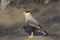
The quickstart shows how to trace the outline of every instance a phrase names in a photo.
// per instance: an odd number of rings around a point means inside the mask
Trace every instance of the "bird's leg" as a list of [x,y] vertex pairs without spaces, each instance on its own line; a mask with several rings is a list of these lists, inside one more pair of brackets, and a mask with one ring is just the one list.
[[33,33],[34,35],[33,31],[30,36],[27,37],[29,38],[33,38],[34,37]]

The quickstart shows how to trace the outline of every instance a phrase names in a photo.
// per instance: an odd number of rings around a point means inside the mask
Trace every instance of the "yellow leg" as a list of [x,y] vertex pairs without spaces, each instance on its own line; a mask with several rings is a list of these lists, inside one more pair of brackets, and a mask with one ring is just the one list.
[[33,31],[30,36],[27,37],[29,38],[33,38],[34,37],[33,33]]

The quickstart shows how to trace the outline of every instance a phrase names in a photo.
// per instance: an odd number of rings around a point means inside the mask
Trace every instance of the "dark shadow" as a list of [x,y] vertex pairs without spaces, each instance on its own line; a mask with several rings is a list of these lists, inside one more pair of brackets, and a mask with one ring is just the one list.
[[55,22],[56,22],[60,23],[60,16],[55,16],[57,17],[50,18],[46,20],[48,21],[44,22],[48,25],[49,23],[49,25]]
[[35,36],[41,36],[39,35],[47,36],[49,35],[44,35],[41,31],[37,30],[35,30],[31,27],[27,25],[24,25],[23,27],[26,33],[28,33],[30,36],[32,32],[33,32]]
[[[55,27],[54,26],[52,27],[51,28],[52,24],[56,23],[60,23],[60,16],[54,16],[56,17],[48,18],[45,23],[47,27],[48,30],[49,28],[52,34],[49,33],[50,36],[55,36],[53,35],[58,36],[60,36],[60,34],[58,34],[58,33],[60,29],[59,25]],[[57,32],[57,30],[58,30],[58,31]]]
[[[23,28],[22,25],[24,24],[17,22],[19,23],[15,23],[10,26],[10,28],[6,28],[6,26],[2,25],[0,25],[0,37],[7,36],[24,36],[25,33],[23,32]],[[21,33],[22,31],[23,33]]]
[[[33,32],[35,36],[48,36],[55,37],[59,37],[60,35],[54,34],[49,34],[48,32],[48,35],[43,35],[41,32],[35,31]],[[24,25],[23,27],[26,33],[29,33],[26,35],[30,35],[33,30],[32,28],[27,26],[28,25]]]
[[23,27],[26,33],[28,33],[30,35],[33,29],[30,27],[27,26],[29,25],[24,25]]
[[55,2],[59,0],[51,0],[51,2]]

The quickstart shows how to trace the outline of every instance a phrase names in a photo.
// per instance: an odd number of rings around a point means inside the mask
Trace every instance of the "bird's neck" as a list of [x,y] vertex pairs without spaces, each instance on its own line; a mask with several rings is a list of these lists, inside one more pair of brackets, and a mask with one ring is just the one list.
[[30,13],[26,13],[28,14],[25,14],[26,22],[29,20],[31,20],[33,18]]

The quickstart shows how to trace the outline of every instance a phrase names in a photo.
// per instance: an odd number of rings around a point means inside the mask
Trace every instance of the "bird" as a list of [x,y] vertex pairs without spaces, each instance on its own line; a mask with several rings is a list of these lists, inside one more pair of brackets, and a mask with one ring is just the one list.
[[[34,36],[34,31],[36,30],[40,32],[44,35],[48,35],[48,33],[42,28],[44,27],[41,27],[38,21],[34,18],[33,17],[30,11],[24,11],[23,14],[25,16],[27,28],[27,30],[29,26],[30,27],[32,32],[30,34],[28,37],[29,38],[33,38]],[[30,29],[29,28],[29,30],[30,30]]]

